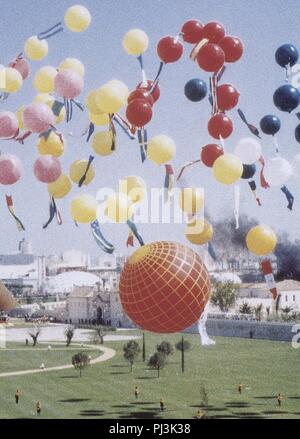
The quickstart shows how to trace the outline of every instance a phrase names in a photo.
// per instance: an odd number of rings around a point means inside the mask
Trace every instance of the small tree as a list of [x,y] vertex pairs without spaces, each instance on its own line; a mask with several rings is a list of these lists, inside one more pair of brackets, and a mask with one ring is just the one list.
[[182,339],[175,345],[176,349],[180,351],[181,353],[181,367],[182,373],[184,373],[185,367],[185,352],[189,350],[191,347],[190,343],[188,341],[184,340],[184,338],[182,335]]
[[201,383],[200,390],[200,396],[201,400],[200,405],[203,407],[207,407],[208,405],[209,400],[208,399],[208,393],[204,385],[202,384]]
[[146,360],[146,345],[145,334],[143,331],[143,337],[142,350],[142,354],[143,362],[147,361]]
[[82,370],[88,366],[90,362],[89,358],[87,354],[83,352],[79,352],[72,357],[72,363],[75,369],[79,369],[79,375],[81,378],[82,374]]
[[223,283],[219,282],[215,284],[211,297],[211,303],[219,308],[222,312],[226,312],[235,304],[236,300],[237,293],[239,289],[239,286],[230,281]]
[[136,341],[132,340],[123,346],[123,350],[124,354],[123,355],[125,359],[129,362],[130,366],[130,370],[132,373],[134,361],[136,360],[139,355],[141,351],[141,349],[139,345]]
[[68,326],[65,330],[66,344],[67,347],[70,346],[72,340],[74,336],[75,330],[75,329],[72,325]]
[[157,351],[160,352],[164,353],[167,356],[172,355],[174,351],[173,345],[170,342],[164,341],[157,345]]
[[161,352],[156,352],[149,358],[148,365],[150,368],[151,369],[155,369],[157,370],[158,378],[160,377],[160,370],[165,367],[167,359],[167,358],[165,354]]
[[33,344],[34,348],[37,344],[38,340],[38,338],[41,332],[41,328],[38,326],[34,328],[31,332],[29,331],[28,333],[31,338],[32,338],[33,342]]
[[239,313],[242,314],[252,314],[253,311],[252,308],[249,303],[245,302],[241,304],[239,308]]
[[93,331],[93,332],[91,336],[92,341],[96,344],[103,344],[104,342],[104,335],[105,337],[104,331],[102,327],[103,326],[96,326]]
[[293,308],[288,306],[285,307],[281,309],[282,313],[287,314],[288,314],[293,311]]

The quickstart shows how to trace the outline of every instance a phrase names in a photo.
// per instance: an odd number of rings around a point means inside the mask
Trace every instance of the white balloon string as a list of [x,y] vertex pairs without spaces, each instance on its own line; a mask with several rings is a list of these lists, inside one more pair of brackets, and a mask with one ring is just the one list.
[[240,185],[238,184],[237,183],[234,187],[234,213],[236,224],[236,229],[239,229],[239,220],[240,202]]

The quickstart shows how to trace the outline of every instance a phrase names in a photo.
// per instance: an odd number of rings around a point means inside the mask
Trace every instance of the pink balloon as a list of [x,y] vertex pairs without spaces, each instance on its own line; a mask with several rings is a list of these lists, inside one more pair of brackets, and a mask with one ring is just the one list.
[[37,133],[41,133],[45,132],[55,123],[55,119],[54,115],[52,111],[46,104],[42,103],[35,103],[28,105],[25,109],[23,113],[23,117],[24,125],[28,130]]
[[17,70],[21,75],[24,81],[25,80],[26,80],[29,75],[30,71],[30,67],[28,62],[27,60],[23,58],[19,58],[10,62],[8,66]]
[[35,161],[34,166],[34,174],[38,180],[44,183],[50,183],[56,181],[60,176],[62,171],[59,159],[50,155],[45,155],[40,157]]
[[17,132],[18,130],[18,122],[17,118],[14,113],[13,113],[9,111],[0,111],[0,137],[5,138],[10,138],[14,136]]
[[55,90],[58,95],[66,99],[73,99],[79,95],[82,91],[84,84],[82,77],[74,71],[66,69],[66,70],[59,71],[55,78]]
[[23,168],[21,162],[17,156],[6,154],[8,155],[1,155],[0,158],[0,183],[4,185],[11,185],[17,182],[20,178],[23,172]]

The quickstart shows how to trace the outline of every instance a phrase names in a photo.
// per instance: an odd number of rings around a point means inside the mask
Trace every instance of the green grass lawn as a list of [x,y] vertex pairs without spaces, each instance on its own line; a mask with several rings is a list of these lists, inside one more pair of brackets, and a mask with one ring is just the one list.
[[[216,418],[300,418],[300,349],[293,349],[289,343],[230,338],[215,338],[218,345],[210,347],[199,347],[199,336],[186,334],[185,338],[191,342],[192,348],[186,355],[186,372],[181,374],[180,355],[177,351],[172,355],[166,368],[161,371],[161,376],[158,380],[156,371],[148,370],[147,366],[140,360],[136,363],[132,374],[122,356],[122,349],[124,342],[105,342],[106,347],[111,347],[117,351],[117,355],[110,360],[90,367],[83,371],[82,379],[78,377],[78,371],[68,370],[16,377],[0,378],[0,418],[29,418],[35,416],[35,402],[40,399],[43,404],[42,418],[110,418],[127,419],[192,418],[201,404],[202,398],[200,389],[204,387],[208,396],[207,405],[204,409],[208,416]],[[32,367],[31,353],[19,350],[11,354],[0,351],[0,368],[13,367],[17,370]],[[163,336],[146,334],[148,357],[155,349],[156,344],[164,340],[174,342],[179,341],[180,335]],[[66,364],[73,354],[65,350],[50,353],[61,356],[56,358],[57,364]],[[280,391],[285,397],[281,409],[277,408],[277,402],[274,397]],[[14,402],[14,393],[18,387],[22,392],[20,404],[16,406]],[[164,413],[159,413],[159,400],[162,396],[165,401],[166,409]],[[134,385],[139,385],[140,394],[137,402],[134,397]],[[237,387],[240,382],[246,387],[240,396]],[[44,355],[46,352],[37,352],[33,355]],[[11,356],[9,360],[4,355]],[[10,367],[9,361],[14,362]]]

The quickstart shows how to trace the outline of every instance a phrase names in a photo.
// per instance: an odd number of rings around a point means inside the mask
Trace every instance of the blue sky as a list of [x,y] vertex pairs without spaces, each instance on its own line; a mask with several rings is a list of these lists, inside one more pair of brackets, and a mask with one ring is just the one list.
[[[86,67],[85,86],[82,101],[89,90],[99,87],[109,79],[121,79],[132,89],[141,80],[137,61],[125,53],[122,47],[122,39],[125,32],[133,28],[143,29],[149,36],[150,44],[145,56],[145,67],[149,78],[154,76],[159,63],[156,53],[156,44],[164,35],[176,35],[186,20],[196,18],[204,23],[214,20],[222,23],[228,34],[239,36],[245,43],[245,53],[241,61],[227,68],[223,81],[235,85],[241,93],[240,105],[251,122],[258,125],[262,115],[273,113],[281,117],[282,127],[278,137],[282,155],[291,161],[300,149],[294,137],[294,130],[297,124],[296,116],[278,112],[274,107],[272,97],[275,89],[284,82],[284,72],[274,61],[275,48],[288,41],[300,48],[299,27],[300,4],[298,0],[222,0],[172,0],[87,0],[81,3],[91,11],[92,23],[87,32],[76,34],[67,30],[49,40],[49,55],[41,62],[31,62],[32,73],[20,92],[1,105],[3,109],[14,111],[21,105],[30,103],[35,94],[32,84],[34,71],[45,65],[57,66],[64,57],[78,57]],[[14,222],[7,212],[4,197],[7,192],[13,194],[16,210],[26,227],[25,237],[31,240],[36,251],[42,255],[73,248],[96,255],[99,251],[91,236],[88,226],[75,227],[69,215],[69,205],[72,198],[79,191],[76,187],[65,200],[58,202],[63,218],[63,225],[59,227],[54,223],[45,231],[41,228],[48,216],[48,197],[46,187],[33,177],[32,166],[37,154],[36,139],[33,135],[23,146],[13,142],[0,142],[1,153],[13,153],[19,156],[24,164],[25,172],[22,180],[10,189],[0,186],[0,252],[13,252],[23,234],[17,231]],[[194,104],[186,100],[183,93],[184,84],[193,77],[208,80],[208,75],[189,60],[190,45],[185,45],[184,55],[178,63],[165,66],[161,79],[161,98],[155,107],[153,119],[149,125],[148,135],[166,134],[173,138],[177,146],[177,153],[173,163],[176,171],[188,160],[199,158],[200,147],[211,141],[206,128],[210,113],[208,101]],[[5,65],[22,50],[25,39],[46,29],[62,19],[65,11],[74,2],[65,0],[41,1],[29,0],[12,2],[1,0],[1,17],[0,62]],[[85,191],[96,193],[101,186],[116,188],[118,179],[131,174],[143,176],[149,187],[161,187],[165,171],[149,162],[141,165],[138,146],[119,132],[117,152],[107,158],[97,157],[95,161],[96,177]],[[279,189],[259,190],[263,206],[258,208],[245,182],[241,183],[241,210],[276,229],[285,230],[300,239],[299,217],[300,211],[300,199],[299,180],[293,179],[287,184],[296,197],[293,213],[286,208],[286,201]],[[204,186],[206,195],[206,208],[214,218],[233,216],[233,189],[221,185],[214,181],[210,171],[199,165],[186,173],[188,186]],[[140,231],[146,242],[158,239],[184,241],[184,225],[140,225]],[[65,173],[73,161],[80,158],[88,158],[91,148],[84,140],[67,137],[67,150],[61,161]],[[106,235],[116,246],[117,251],[126,252],[127,226],[107,224],[104,229]],[[230,115],[234,123],[234,133],[226,142],[226,150],[232,152],[237,141],[250,134],[233,109]],[[85,118],[77,113],[71,126],[60,126],[65,133],[72,129],[85,128]],[[264,155],[271,158],[274,154],[271,139],[265,136],[262,142]]]

